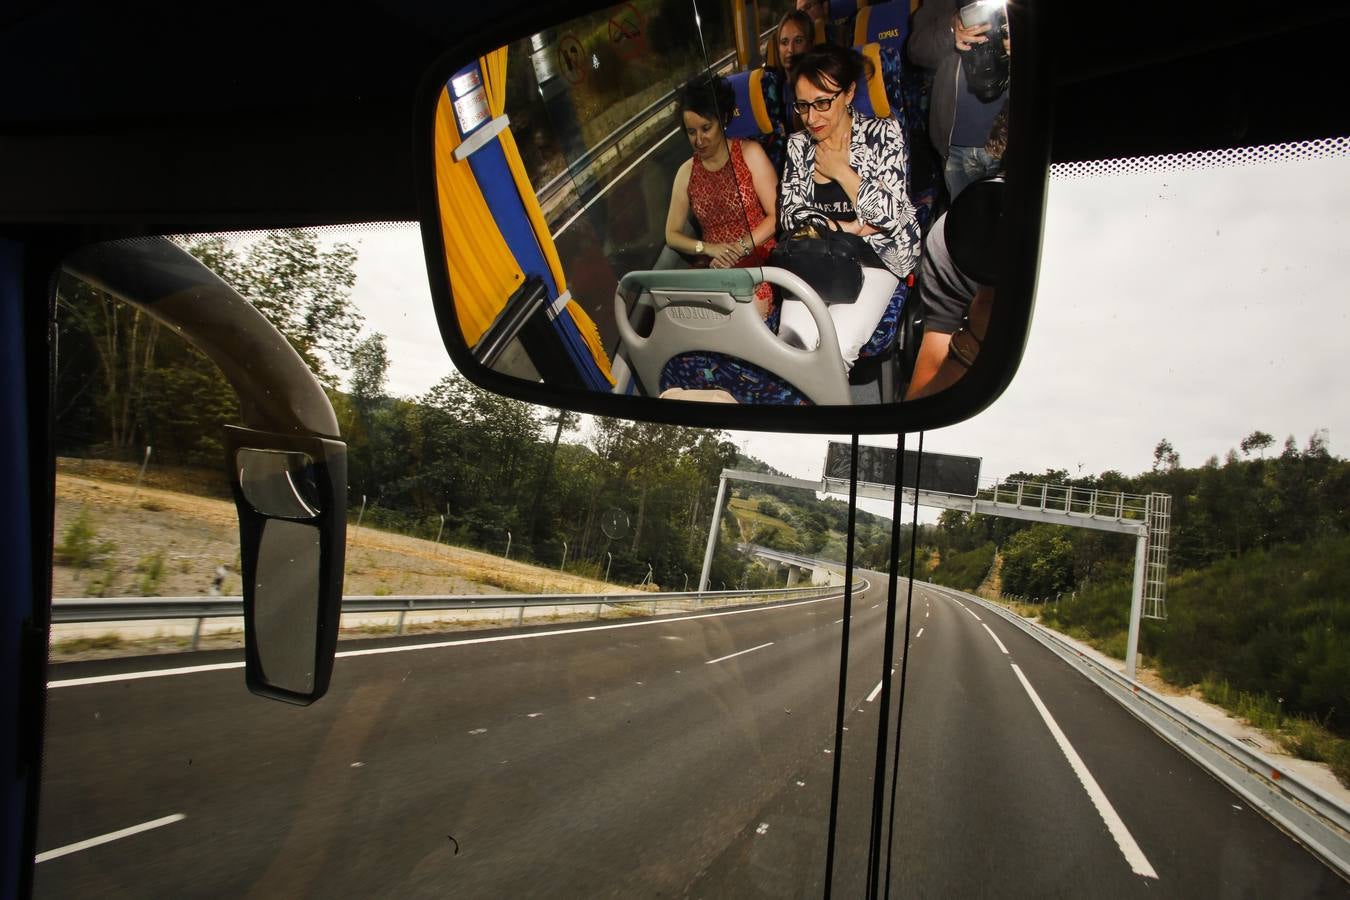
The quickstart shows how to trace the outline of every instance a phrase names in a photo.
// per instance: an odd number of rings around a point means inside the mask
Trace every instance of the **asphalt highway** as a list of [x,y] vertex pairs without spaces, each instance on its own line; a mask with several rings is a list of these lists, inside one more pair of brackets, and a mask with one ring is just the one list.
[[[39,837],[37,896],[818,897],[824,892],[842,608],[838,597],[737,611],[342,645],[330,694],[307,710],[248,696],[240,668],[180,669],[235,661],[226,653],[53,666]],[[936,589],[918,585],[911,622],[896,628],[910,655],[893,835],[884,834],[881,867],[893,896],[1347,896],[1346,884],[1029,637]],[[885,576],[869,574],[870,588],[854,596],[833,897],[864,895],[885,623]]]

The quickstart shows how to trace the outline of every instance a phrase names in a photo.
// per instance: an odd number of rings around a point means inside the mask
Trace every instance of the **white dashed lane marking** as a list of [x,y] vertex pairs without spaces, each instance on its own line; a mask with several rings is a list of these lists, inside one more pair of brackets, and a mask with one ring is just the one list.
[[990,637],[992,638],[1004,655],[1009,655],[1009,652],[998,637],[994,633],[987,624],[982,623],[983,628],[987,631]]
[[714,659],[708,661],[704,664],[712,664],[720,662],[765,648],[773,645],[774,641],[763,644]]
[[87,849],[98,846],[181,821],[187,817],[183,814],[179,813],[160,818],[43,852],[36,855],[35,862],[41,863]]

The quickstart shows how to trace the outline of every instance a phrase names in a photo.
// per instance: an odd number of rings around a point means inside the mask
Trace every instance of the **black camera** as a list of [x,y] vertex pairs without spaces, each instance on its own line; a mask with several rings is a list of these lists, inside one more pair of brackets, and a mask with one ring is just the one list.
[[969,28],[982,24],[990,25],[984,36],[989,40],[971,45],[971,49],[961,52],[961,61],[968,90],[982,102],[990,103],[1006,93],[1009,84],[1010,58],[1004,44],[1008,31],[1006,9],[1002,0],[977,0],[960,9],[962,25]]

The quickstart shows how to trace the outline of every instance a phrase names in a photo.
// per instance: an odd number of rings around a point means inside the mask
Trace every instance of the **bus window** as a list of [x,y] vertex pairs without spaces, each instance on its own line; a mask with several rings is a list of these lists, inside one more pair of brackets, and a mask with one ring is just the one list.
[[[329,694],[304,711],[261,701],[241,689],[239,601],[242,575],[229,492],[217,470],[226,450],[221,425],[239,416],[230,391],[212,365],[168,330],[87,285],[62,281],[58,293],[55,613],[37,880],[39,896],[128,892],[291,893],[300,888],[374,893],[448,889],[478,896],[576,892],[744,894],[823,890],[828,846],[848,511],[843,501],[745,483],[718,497],[719,473],[730,467],[762,468],[722,432],[576,417],[486,393],[447,367],[418,269],[417,231],[413,225],[176,238],[267,315],[325,383],[348,453],[345,613]],[[866,702],[881,636],[870,628],[851,657],[849,734],[836,867],[844,884],[865,870],[873,705]],[[243,462],[268,478],[244,484],[247,501],[285,526],[316,513],[305,453],[267,455],[245,448]],[[887,520],[859,512],[859,552],[877,566],[890,540]],[[853,602],[875,625],[884,579],[859,573]],[[220,864],[200,865],[202,841],[213,843]],[[307,672],[283,670],[276,677],[302,688]],[[144,828],[82,850],[83,841]],[[285,563],[307,562],[300,538]]]

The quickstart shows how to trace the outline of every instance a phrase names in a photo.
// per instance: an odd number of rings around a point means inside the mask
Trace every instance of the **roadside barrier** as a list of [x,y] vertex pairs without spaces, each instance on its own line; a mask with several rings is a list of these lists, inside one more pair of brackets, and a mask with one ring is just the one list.
[[[547,595],[529,594],[487,594],[431,596],[352,596],[343,598],[342,614],[398,613],[396,633],[402,635],[408,614],[436,611],[518,609],[517,625],[523,625],[528,608],[594,607],[595,618],[601,618],[606,607],[632,609],[654,615],[744,605],[826,597],[841,591],[839,584],[801,587],[723,591],[603,593]],[[205,620],[243,617],[243,597],[174,597],[166,598],[62,598],[53,600],[52,624],[119,623],[160,620],[195,620],[191,649],[197,649]],[[866,590],[867,581],[860,581],[854,591]]]

